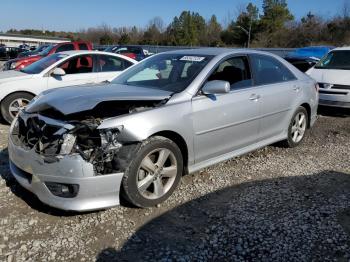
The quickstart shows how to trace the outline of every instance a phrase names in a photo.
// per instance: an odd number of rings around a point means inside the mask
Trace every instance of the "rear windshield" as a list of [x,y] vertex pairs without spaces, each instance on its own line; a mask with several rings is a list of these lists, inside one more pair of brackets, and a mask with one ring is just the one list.
[[333,51],[329,53],[321,60],[316,64],[315,68],[320,69],[335,69],[346,70],[350,70],[350,50],[343,50],[341,51]]

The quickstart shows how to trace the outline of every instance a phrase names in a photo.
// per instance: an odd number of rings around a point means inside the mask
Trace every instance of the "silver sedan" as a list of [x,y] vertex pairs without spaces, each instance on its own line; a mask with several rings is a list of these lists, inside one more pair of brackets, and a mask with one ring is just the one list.
[[168,52],[153,56],[130,68],[111,82],[95,85],[62,88],[44,92],[34,99],[12,124],[9,139],[9,151],[11,171],[20,184],[37,195],[42,202],[61,209],[82,211],[105,208],[118,205],[121,197],[139,207],[154,206],[164,201],[173,193],[183,175],[249,152],[279,141],[289,147],[295,147],[303,141],[306,131],[315,123],[318,100],[317,83],[280,58],[271,54],[250,50],[216,49],[197,49]]

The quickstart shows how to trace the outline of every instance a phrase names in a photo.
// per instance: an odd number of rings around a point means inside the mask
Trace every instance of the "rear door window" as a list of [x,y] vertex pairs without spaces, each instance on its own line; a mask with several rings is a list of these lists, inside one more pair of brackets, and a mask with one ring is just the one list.
[[89,49],[86,43],[80,43],[78,44],[79,50],[89,50]]
[[74,45],[72,44],[66,44],[62,45],[57,48],[55,53],[61,52],[74,50]]
[[271,84],[289,81],[296,80],[296,78],[290,70],[285,66],[281,62],[274,58],[266,55],[262,55],[253,54],[251,57],[252,64],[254,76],[254,80],[256,85],[262,85]]
[[131,66],[133,64],[132,63],[124,59],[117,57],[105,55],[99,55],[97,59],[98,72],[102,72],[121,71],[122,71]]

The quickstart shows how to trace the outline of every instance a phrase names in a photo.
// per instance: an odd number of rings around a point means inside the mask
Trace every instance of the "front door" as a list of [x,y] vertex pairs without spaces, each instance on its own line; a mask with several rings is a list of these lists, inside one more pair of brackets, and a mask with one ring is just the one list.
[[58,76],[50,75],[48,78],[48,88],[55,88],[68,86],[88,84],[93,84],[99,82],[98,77],[98,73],[93,71],[93,57],[90,55],[82,55],[80,56],[76,56],[68,60],[63,62],[62,64],[58,66],[64,70],[66,74],[63,76]]
[[252,79],[248,59],[243,55],[238,57],[232,57],[219,64],[217,68],[207,81],[216,80],[221,80],[230,82],[231,90],[228,94],[223,94],[206,96],[200,94],[193,98],[192,102],[193,118],[193,127],[195,135],[194,143],[195,151],[195,162],[198,163],[211,158],[243,148],[256,142],[258,137],[259,117],[259,96],[252,85]]

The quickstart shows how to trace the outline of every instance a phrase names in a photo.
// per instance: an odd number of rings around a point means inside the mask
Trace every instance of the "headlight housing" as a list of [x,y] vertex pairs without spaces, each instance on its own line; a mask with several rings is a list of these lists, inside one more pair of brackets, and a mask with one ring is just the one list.
[[10,63],[9,68],[10,70],[14,70],[17,66],[17,63]]
[[61,144],[60,155],[67,155],[71,153],[76,141],[76,136],[72,134],[68,133],[63,135],[63,143]]

